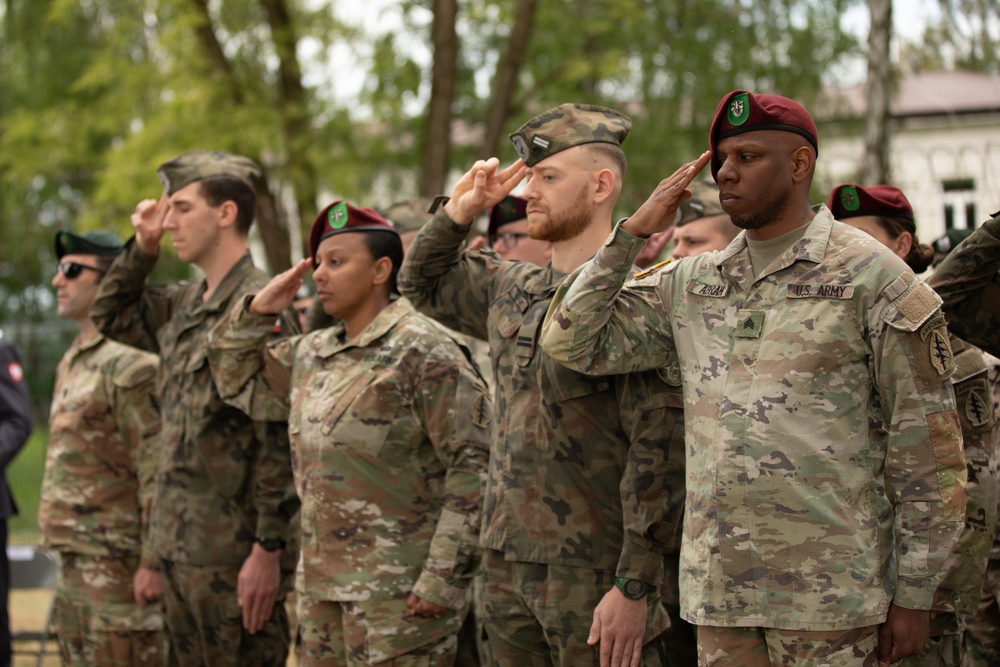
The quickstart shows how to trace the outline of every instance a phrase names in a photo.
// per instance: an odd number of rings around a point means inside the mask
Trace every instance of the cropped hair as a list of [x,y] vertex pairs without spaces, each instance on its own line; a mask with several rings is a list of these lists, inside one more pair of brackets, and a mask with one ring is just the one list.
[[614,163],[619,172],[619,179],[623,179],[627,172],[627,159],[622,149],[619,145],[605,142],[595,142],[587,145],[590,149],[600,155]]
[[228,175],[218,175],[207,177],[199,181],[201,194],[211,207],[217,207],[228,201],[232,201],[237,206],[236,229],[243,237],[247,236],[254,219],[256,196],[252,188],[239,178]]

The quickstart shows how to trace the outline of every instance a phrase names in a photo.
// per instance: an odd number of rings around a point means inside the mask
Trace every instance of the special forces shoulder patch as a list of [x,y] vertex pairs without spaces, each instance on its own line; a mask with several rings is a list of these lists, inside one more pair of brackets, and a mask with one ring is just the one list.
[[488,428],[492,420],[492,403],[489,395],[485,392],[479,392],[475,397],[470,407],[470,417],[473,424],[478,427],[483,429]]
[[909,348],[915,360],[919,378],[924,386],[934,386],[950,378],[955,369],[955,360],[947,332],[945,319],[941,314],[929,319],[921,326],[917,332],[900,334]]
[[940,317],[931,320],[920,329],[920,337],[926,342],[931,363],[939,376],[944,377],[950,374],[954,369],[954,359],[947,333],[944,318]]
[[977,428],[986,426],[990,424],[993,411],[992,405],[984,398],[983,393],[979,387],[973,387],[967,393],[965,403],[965,415],[967,419],[972,426]]

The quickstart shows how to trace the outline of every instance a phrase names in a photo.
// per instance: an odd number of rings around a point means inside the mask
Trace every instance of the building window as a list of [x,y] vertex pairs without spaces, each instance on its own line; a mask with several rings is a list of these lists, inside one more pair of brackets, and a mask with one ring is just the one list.
[[944,206],[945,229],[974,229],[976,225],[975,181],[971,179],[955,179],[942,181]]

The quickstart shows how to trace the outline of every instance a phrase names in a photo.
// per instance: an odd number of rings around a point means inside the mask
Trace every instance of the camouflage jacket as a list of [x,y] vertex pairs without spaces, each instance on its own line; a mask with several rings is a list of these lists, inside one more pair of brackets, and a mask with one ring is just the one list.
[[[1000,427],[1000,359],[992,355],[986,354],[987,364],[989,368],[989,381],[993,396],[993,408],[995,417]],[[990,560],[1000,560],[1000,488],[998,490],[997,526],[994,535],[993,546],[990,553]],[[997,469],[998,483],[1000,486],[1000,442],[997,442],[997,455],[993,463]],[[1000,435],[997,440],[1000,441]]]
[[[290,544],[283,555],[283,568],[293,568],[296,560],[294,519],[298,509],[290,463],[286,423],[252,421],[220,398],[207,361],[207,333],[243,294],[259,289],[267,282],[264,274],[253,266],[249,253],[233,267],[207,301],[203,301],[204,281],[163,285],[144,284],[157,259],[142,252],[132,239],[104,279],[91,313],[95,323],[107,336],[160,354],[161,362],[158,384],[162,416],[162,449],[157,468],[152,537],[153,548],[164,559],[196,565],[236,565],[248,557],[255,537],[282,539]],[[282,318],[281,331],[299,331],[291,309]]]
[[139,555],[141,566],[158,568],[159,561],[149,548],[148,533],[156,460],[160,447],[160,418],[155,386],[158,357],[100,337],[82,346],[78,338],[59,362],[51,403],[48,444],[38,519],[41,546],[64,553],[116,558]]
[[822,206],[804,236],[754,279],[745,236],[741,234],[726,250],[684,259],[626,283],[633,259],[644,244],[618,226],[600,252],[559,289],[541,339],[547,351],[575,369],[592,373],[626,372],[663,366],[675,352],[680,356],[686,425],[687,483],[680,579],[683,616],[692,623],[728,626],[759,626],[798,630],[844,629],[883,622],[890,602],[912,609],[929,609],[942,567],[961,529],[964,506],[965,464],[950,377],[955,367],[936,296],[877,241],[836,221]]
[[932,621],[932,635],[958,632],[963,626],[961,619],[975,612],[979,604],[987,565],[996,532],[998,499],[997,458],[999,444],[996,415],[993,408],[988,362],[983,352],[952,335],[950,339],[957,367],[952,380],[962,433],[967,472],[965,526],[944,567],[944,576],[934,596],[933,610],[950,613],[940,614]]
[[489,341],[495,386],[495,418],[484,512],[482,540],[485,547],[504,552],[505,559],[616,571],[618,575],[657,584],[662,580],[662,556],[680,519],[680,506],[665,506],[662,489],[683,498],[683,480],[676,467],[667,471],[651,463],[669,456],[662,435],[671,432],[676,415],[660,391],[649,389],[662,382],[654,373],[633,383],[638,392],[630,397],[623,378],[592,378],[562,367],[541,350],[537,342],[543,318],[562,274],[522,262],[503,262],[494,252],[459,251],[468,230],[452,222],[442,209],[426,224],[409,249],[400,274],[400,290],[448,328]]
[[244,301],[236,304],[229,321],[212,333],[210,358],[220,391],[227,400],[256,419],[289,420],[295,482],[302,501],[302,580],[298,585],[314,597],[343,601],[397,599],[411,592],[445,607],[462,608],[466,601],[466,589],[478,564],[481,487],[487,467],[491,406],[486,386],[463,348],[438,324],[416,312],[407,300],[393,302],[354,340],[346,341],[342,325],[265,344],[273,318],[249,316]]
[[943,300],[943,310],[948,320],[948,327],[955,335],[995,356],[1000,356],[1000,211],[952,251],[937,268],[929,279],[929,283]]

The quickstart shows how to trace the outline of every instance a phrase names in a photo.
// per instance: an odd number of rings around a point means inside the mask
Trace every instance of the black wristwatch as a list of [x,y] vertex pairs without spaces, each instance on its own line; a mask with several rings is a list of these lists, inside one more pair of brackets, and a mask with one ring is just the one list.
[[655,587],[647,584],[639,580],[617,577],[615,580],[615,585],[627,599],[634,600],[639,600],[645,597],[649,593],[655,591]]
[[271,552],[282,549],[286,546],[286,542],[280,539],[259,537],[254,541],[258,544],[266,551]]

